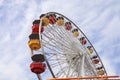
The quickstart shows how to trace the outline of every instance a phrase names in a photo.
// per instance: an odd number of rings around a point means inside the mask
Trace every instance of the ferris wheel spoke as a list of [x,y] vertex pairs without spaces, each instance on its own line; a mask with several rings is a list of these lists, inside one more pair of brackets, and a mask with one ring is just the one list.
[[62,66],[66,64],[60,64],[62,63],[58,62],[59,66],[60,69],[58,70],[61,70],[56,73],[57,77],[60,72],[64,73],[65,76],[66,74],[64,69],[67,67],[65,65],[64,67]]
[[49,27],[47,31],[46,30],[47,35],[49,32],[52,36],[53,34],[55,38],[56,34],[58,36],[56,37],[63,38],[62,35],[64,34],[60,34],[56,28],[58,27],[50,26],[49,24]]
[[[65,70],[70,72],[70,68],[71,70],[70,66],[71,66],[70,64],[68,69],[67,67],[68,70]],[[76,62],[74,61],[72,62],[70,63],[72,64],[74,62]],[[69,75],[74,75],[72,74],[66,74]],[[63,65],[62,63],[61,65]],[[57,61],[57,60],[56,59],[56,61]]]
[[[66,61],[66,60],[65,56],[58,55],[54,55],[50,57],[48,56],[49,61],[56,61],[54,60],[58,61],[62,61],[60,62],[65,61]],[[59,56],[59,58],[54,58],[57,56]],[[63,58],[60,58],[61,57]]]
[[[53,60],[61,61],[65,61],[67,59],[64,58],[60,59],[62,58],[58,59],[54,58],[56,56],[54,55],[52,56],[48,56],[46,57],[50,60],[48,61],[55,61]],[[61,57],[62,57],[62,56],[58,55]],[[63,57],[64,57],[65,56],[63,56]]]
[[[63,36],[60,36],[58,33],[54,33],[55,31],[54,31],[50,33],[50,32],[48,32],[46,31],[47,32],[47,35],[46,34],[44,34],[46,38],[45,39],[47,38],[49,40],[51,41],[52,40],[58,41],[64,43],[65,45],[69,45],[69,41],[66,41],[66,39],[63,38]],[[50,36],[50,35],[52,35]],[[52,37],[51,37],[52,36]]]
[[[51,51],[52,51],[52,53],[56,52],[57,53],[65,55],[66,53],[64,52],[65,48],[64,50],[61,50],[60,47],[58,51],[58,47],[54,46],[51,47],[47,46],[48,47],[44,46]],[[66,50],[67,50],[68,49],[66,49]]]
[[[65,46],[66,48],[67,46],[64,45],[69,45],[65,43],[61,40],[58,41],[53,38],[52,38],[47,35],[45,35],[47,39],[51,39],[48,41],[51,42],[55,44],[57,44],[61,45],[60,44]],[[45,39],[42,40],[47,41]],[[53,41],[54,39],[54,43]],[[58,37],[58,39],[59,39],[59,38]],[[55,42],[56,42],[57,43],[55,43]]]
[[[45,47],[48,49],[45,49],[51,51],[48,53],[49,52],[45,52],[46,55],[50,55],[51,54],[51,55],[55,55],[55,52],[57,56],[57,54],[60,55],[67,56],[65,55],[69,53],[62,52],[58,50],[54,49],[53,48],[44,46]],[[74,55],[74,53],[70,53],[68,54]],[[49,53],[50,53],[50,54],[49,54]]]
[[[55,53],[60,53],[61,55],[61,52],[57,50],[50,47],[44,46],[46,49],[51,51],[50,54],[53,50],[54,52],[52,53],[57,52]],[[48,53],[48,52],[47,51],[47,53]]]
[[[53,43],[53,44],[57,44],[58,43],[59,45],[58,46],[61,44],[61,45],[64,49],[68,47],[66,44],[63,44],[63,42],[58,42],[58,41],[56,43]],[[49,37],[48,35],[47,37]],[[53,38],[52,40],[54,40]],[[71,51],[71,48],[70,48]],[[63,46],[63,45],[65,45]],[[45,35],[46,36],[46,35]],[[55,41],[56,41],[56,40]],[[72,42],[71,43],[72,43]],[[71,46],[72,46],[72,45]],[[64,46],[65,46],[65,47]],[[73,48],[74,48],[74,47]],[[74,51],[74,50],[73,51]]]
[[76,73],[77,78],[79,75],[80,77],[81,66],[81,62],[83,61],[79,61],[77,60],[75,64],[77,65],[74,66],[73,64],[73,68]]
[[[51,41],[51,42],[47,42],[46,40],[43,40],[46,41],[46,43],[55,48],[63,50],[70,51],[73,52],[70,47],[67,47],[65,44],[62,44],[62,42],[61,42],[62,45],[61,45],[61,47],[60,47],[60,44],[59,45],[54,42]],[[44,42],[43,42],[45,44]],[[59,43],[59,42],[58,43]]]
[[[66,41],[71,43],[72,42],[74,37],[71,37],[74,35],[70,32],[68,32],[63,28],[65,27],[58,27],[59,29],[59,33],[63,34],[62,35],[66,40]],[[64,31],[63,32],[63,30],[64,30]]]
[[[54,62],[48,61],[52,63],[50,64],[52,68],[56,68],[58,66],[65,64],[67,62],[65,61],[61,62],[60,61],[58,65],[58,62]],[[66,62],[64,63],[62,62]]]
[[64,77],[65,74],[66,76],[65,72],[67,68],[68,67],[64,67],[60,69],[55,75],[58,77]]
[[[60,49],[57,51],[62,50],[62,48],[54,44],[50,43],[47,44],[49,45],[44,47],[47,47],[52,50],[56,51],[56,49]],[[44,46],[44,45],[43,44],[43,46]]]
[[[74,64],[77,60],[72,61],[71,59],[69,62],[68,70],[67,68],[66,73],[66,77],[70,77],[69,76],[71,72],[72,66],[74,67],[73,62]],[[74,68],[73,69],[74,71]]]
[[[75,74],[69,74],[71,73],[70,70],[71,69],[73,70],[71,71],[78,72],[81,70],[76,69],[80,67],[79,65],[81,61],[81,59],[80,58],[74,57],[74,61],[72,58],[70,62],[69,60],[70,64],[69,62],[69,66],[68,70],[69,68],[68,73],[70,73],[66,75],[68,76],[69,75],[73,75]],[[80,75],[77,73],[76,73],[75,75]]]
[[[66,39],[71,41],[72,39],[73,41],[74,36],[73,38],[73,33],[71,33],[71,32],[64,29],[64,27],[60,27],[62,28],[62,31],[59,32],[63,32],[64,32],[64,36],[68,38]],[[63,31],[63,30],[64,30],[65,31]]]
[[[61,40],[65,41],[65,42],[68,42],[71,41],[73,38],[70,39],[69,37],[71,37],[71,34],[69,36],[68,33],[66,33],[66,30],[63,28],[63,26],[62,27],[59,27],[59,26],[54,26],[54,25],[49,28],[53,30],[52,32],[54,35],[56,35],[61,38]],[[63,30],[64,30],[64,31]],[[70,32],[69,32],[70,33]],[[67,35],[66,34],[67,34]],[[71,43],[71,42],[70,43]]]
[[54,57],[55,56],[59,56],[64,57],[65,55],[66,54],[57,53],[59,52],[55,52],[51,53],[53,52],[47,53],[45,51],[46,54],[49,58],[50,59]]
[[69,71],[71,71],[71,67],[73,62],[69,61],[70,62],[68,68],[66,77],[70,77],[69,76],[71,72]]
[[77,72],[76,71],[71,69],[68,77],[77,77]]
[[93,75],[97,75],[96,71],[94,70],[96,69],[95,66],[91,65],[92,63],[89,62],[88,58],[85,57],[85,63],[86,69],[87,69],[89,73],[90,71]]
[[[63,56],[65,60],[67,56],[66,55],[67,53],[60,52],[62,53],[56,52],[48,52],[50,53],[45,52],[45,53],[49,58],[49,59],[53,57],[54,56],[59,56],[63,58]],[[77,57],[78,56],[74,57],[73,58],[73,59]],[[70,55],[72,55],[71,53]],[[61,59],[61,58],[60,57],[60,59]]]

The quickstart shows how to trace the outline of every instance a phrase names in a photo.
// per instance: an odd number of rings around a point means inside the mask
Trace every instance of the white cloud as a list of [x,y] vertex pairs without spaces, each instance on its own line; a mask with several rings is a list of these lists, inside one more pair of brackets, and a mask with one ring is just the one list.
[[[108,40],[112,39],[111,40],[113,39],[114,41],[115,37],[116,39],[119,38],[120,38],[119,34],[120,30],[120,26],[119,28],[120,24],[119,21],[120,23],[120,19],[118,15],[116,15],[114,16],[113,17],[110,21],[109,23],[104,29],[101,33],[103,34],[101,35],[110,39]],[[110,35],[111,32],[111,37]]]
[[[0,42],[2,44],[8,42],[10,39],[10,34],[8,33],[5,34],[1,36],[3,36],[1,41]],[[4,35],[5,35],[5,36],[4,37]]]
[[[102,59],[104,66],[106,69],[108,75],[117,75],[115,69],[117,67],[113,66],[114,63],[112,65],[111,62],[114,62],[110,60],[111,58],[104,57]],[[110,60],[110,61],[109,60]]]
[[[35,79],[36,77],[29,69],[29,64],[31,63],[30,58],[30,51],[28,46],[27,45],[28,36],[31,32],[32,22],[35,19],[39,19],[39,15],[43,13],[55,11],[60,13],[68,17],[69,18],[76,24],[80,27],[94,45],[98,53],[102,59],[104,65],[109,75],[120,73],[117,69],[117,63],[120,63],[119,61],[120,56],[113,55],[115,54],[119,54],[118,50],[117,52],[116,50],[116,46],[120,51],[120,41],[119,43],[120,38],[119,34],[120,30],[120,9],[119,5],[120,3],[119,1],[109,0],[106,1],[102,0],[93,0],[89,1],[85,0],[71,0],[67,1],[63,0],[52,0],[36,1],[38,2],[31,0],[13,0],[8,3],[6,1],[0,0],[0,7],[2,4],[2,8],[0,9],[4,12],[0,13],[0,22],[1,21],[6,23],[1,23],[0,32],[2,33],[0,37],[2,37],[0,41],[0,51],[1,49],[0,56],[1,59],[0,64],[0,76],[0,80],[19,80],[23,79],[26,80]],[[111,60],[111,56],[116,59]],[[1,18],[2,16],[3,18],[2,20]]]
[[[25,71],[21,68],[23,67],[21,67],[17,64],[4,64],[6,65],[2,65],[0,66],[2,74],[1,75],[0,79],[3,80],[8,80],[6,79],[13,80],[20,80],[20,78],[27,80],[28,80],[26,76],[25,74],[24,76]],[[21,74],[20,75],[20,73],[21,73]]]
[[4,5],[3,4],[3,0],[0,0],[0,6]]

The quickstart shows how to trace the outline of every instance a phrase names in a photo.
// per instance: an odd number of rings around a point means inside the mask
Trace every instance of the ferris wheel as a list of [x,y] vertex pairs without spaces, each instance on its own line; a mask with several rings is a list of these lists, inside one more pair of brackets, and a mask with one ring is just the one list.
[[78,26],[65,16],[61,14],[54,12],[49,12],[45,14],[41,14],[40,19],[36,20],[33,21],[32,32],[29,36],[30,40],[29,40],[28,44],[31,50],[31,58],[33,62],[30,64],[30,68],[32,72],[36,73],[39,79],[39,80],[43,80],[42,79],[39,74],[45,72],[46,68],[48,68],[53,78],[71,78],[75,77],[92,76],[106,76],[107,74],[103,64],[95,49],[88,39]]

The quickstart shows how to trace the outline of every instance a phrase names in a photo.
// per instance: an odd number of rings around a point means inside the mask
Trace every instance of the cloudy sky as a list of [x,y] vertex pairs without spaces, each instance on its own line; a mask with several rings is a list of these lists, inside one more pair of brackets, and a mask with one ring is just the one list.
[[28,36],[31,32],[31,28],[33,20],[38,19],[40,15],[40,14],[48,12],[57,12],[62,14],[66,16],[74,22],[85,34],[94,46],[100,57],[109,75],[120,75],[120,69],[119,71],[120,65],[120,0],[0,0],[0,80],[37,80],[36,75],[35,75],[31,72],[29,68],[29,64],[31,63],[30,54],[30,50],[27,44],[28,40]]

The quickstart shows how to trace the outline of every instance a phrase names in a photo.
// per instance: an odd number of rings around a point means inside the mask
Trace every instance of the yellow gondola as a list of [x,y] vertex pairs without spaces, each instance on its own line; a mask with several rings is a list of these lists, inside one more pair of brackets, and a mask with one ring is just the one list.
[[93,49],[88,49],[88,52],[92,54],[93,53]]
[[100,70],[100,72],[99,70],[97,74],[102,75],[104,75],[105,71],[104,70]]
[[88,51],[91,55],[93,52],[92,46],[88,46],[87,49],[88,47]]
[[57,20],[57,25],[60,26],[64,26],[64,18],[62,17],[58,17]]
[[37,50],[41,48],[41,46],[39,40],[35,39],[31,40],[28,42],[28,44],[32,51],[33,50]]
[[47,17],[43,17],[42,19],[41,17],[42,22],[42,26],[48,26],[49,22],[49,19]]
[[80,36],[79,35],[78,29],[73,29],[72,31],[74,36],[76,37]]

